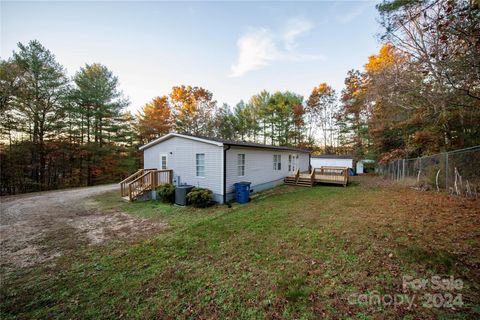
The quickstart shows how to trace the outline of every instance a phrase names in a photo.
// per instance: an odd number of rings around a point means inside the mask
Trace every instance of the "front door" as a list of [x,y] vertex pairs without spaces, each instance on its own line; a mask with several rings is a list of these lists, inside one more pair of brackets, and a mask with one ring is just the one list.
[[168,161],[167,154],[160,154],[160,167],[159,165],[160,170],[166,170],[168,165]]

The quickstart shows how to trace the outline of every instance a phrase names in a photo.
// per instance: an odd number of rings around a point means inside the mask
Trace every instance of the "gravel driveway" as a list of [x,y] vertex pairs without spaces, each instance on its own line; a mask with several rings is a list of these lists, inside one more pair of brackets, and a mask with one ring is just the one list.
[[0,266],[2,270],[6,271],[19,267],[27,267],[46,262],[54,258],[74,251],[83,246],[102,243],[110,239],[128,239],[159,226],[120,212],[101,212],[92,197],[102,193],[116,190],[120,187],[116,184],[91,187],[9,196],[0,198]]

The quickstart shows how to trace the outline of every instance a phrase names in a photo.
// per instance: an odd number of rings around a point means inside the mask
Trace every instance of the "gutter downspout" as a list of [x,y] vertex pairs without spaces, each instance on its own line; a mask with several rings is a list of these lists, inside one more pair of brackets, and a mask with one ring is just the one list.
[[226,169],[227,159],[226,155],[227,151],[232,147],[230,145],[226,145],[227,147],[223,149],[223,204],[226,204],[227,195],[226,192],[227,187],[226,184],[226,175],[227,177]]

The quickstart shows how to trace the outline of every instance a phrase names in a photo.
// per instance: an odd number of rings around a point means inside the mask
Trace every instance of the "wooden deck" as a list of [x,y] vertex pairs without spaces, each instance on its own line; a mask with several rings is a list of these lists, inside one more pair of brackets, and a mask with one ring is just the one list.
[[120,183],[120,189],[121,197],[126,200],[133,201],[145,192],[153,190],[157,187],[163,184],[171,184],[173,177],[173,170],[142,169],[139,170],[122,181]]
[[297,171],[293,175],[285,177],[284,181],[286,184],[302,186],[312,186],[317,183],[338,184],[345,186],[347,186],[349,181],[348,167],[342,167],[324,166],[319,168],[315,168],[310,172],[301,173]]

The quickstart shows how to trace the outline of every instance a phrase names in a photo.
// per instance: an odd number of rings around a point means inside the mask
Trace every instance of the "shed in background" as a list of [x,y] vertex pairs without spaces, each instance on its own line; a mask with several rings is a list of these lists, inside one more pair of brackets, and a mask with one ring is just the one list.
[[354,168],[353,163],[353,157],[348,155],[324,154],[326,155],[313,155],[312,154],[310,163],[313,169],[314,168],[319,168],[323,166],[336,166],[343,167]]

